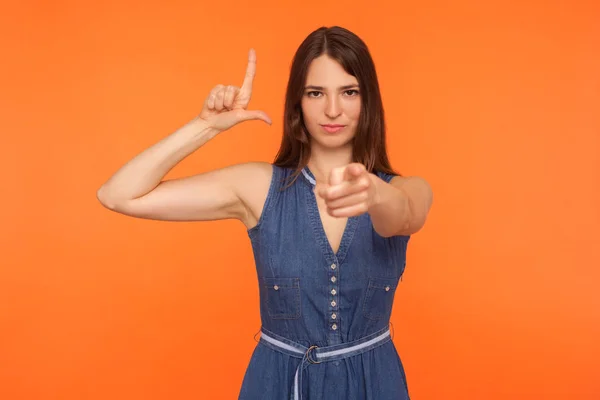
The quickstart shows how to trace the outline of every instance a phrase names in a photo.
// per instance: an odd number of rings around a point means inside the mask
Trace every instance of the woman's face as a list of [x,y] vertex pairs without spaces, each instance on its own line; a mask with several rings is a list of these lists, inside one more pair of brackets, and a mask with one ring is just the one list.
[[325,54],[312,61],[308,71],[304,92],[301,103],[305,125],[308,130],[314,144],[320,145],[327,148],[335,148],[348,145],[356,133],[361,107],[361,100],[358,82],[355,77],[347,73],[339,63]]

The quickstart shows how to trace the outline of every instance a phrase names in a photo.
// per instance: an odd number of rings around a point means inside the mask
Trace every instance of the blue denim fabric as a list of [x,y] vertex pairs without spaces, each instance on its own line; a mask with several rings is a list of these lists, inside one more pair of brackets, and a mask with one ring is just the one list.
[[[325,347],[356,341],[388,328],[395,293],[406,264],[406,253],[409,236],[380,237],[375,231],[368,213],[349,218],[338,251],[334,253],[325,235],[311,181],[315,176],[306,168],[307,177],[301,174],[291,186],[284,189],[293,170],[273,166],[273,176],[261,217],[257,225],[248,231],[255,257],[259,287],[262,328],[280,338],[308,348],[312,346]],[[408,400],[409,396],[404,369],[393,342],[389,340],[383,344],[365,352],[342,359],[309,365],[304,371],[301,389],[303,400]],[[246,371],[239,396],[239,400],[288,400],[292,394],[295,371],[303,360],[260,341],[255,348]],[[393,175],[378,173],[379,177],[389,182]]]

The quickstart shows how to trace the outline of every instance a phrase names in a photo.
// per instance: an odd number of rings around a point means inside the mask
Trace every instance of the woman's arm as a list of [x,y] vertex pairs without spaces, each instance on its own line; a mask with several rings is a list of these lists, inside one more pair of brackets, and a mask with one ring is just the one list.
[[96,195],[101,203],[111,209],[115,209],[118,204],[140,198],[155,189],[164,177],[174,166],[218,134],[218,130],[212,128],[205,122],[196,118],[172,134],[166,137],[151,147],[146,149],[123,166],[101,186]]
[[172,134],[142,152],[123,166],[105,183],[97,190],[97,198],[105,207],[123,214],[143,218],[166,220],[210,220],[230,218],[238,218],[248,225],[253,222],[258,197],[255,192],[260,192],[269,183],[272,169],[268,163],[246,163],[179,179],[163,181],[164,176],[177,164],[217,135],[243,121],[260,119],[269,124],[271,119],[261,111],[250,111],[246,109],[249,102],[256,65],[256,57],[252,49],[249,54],[248,66],[242,87],[217,85],[206,99],[200,115]]
[[410,235],[419,231],[424,225],[433,201],[433,195],[431,187],[422,177],[405,177],[395,176],[388,184],[376,175],[370,174],[375,190],[374,200],[368,210],[375,230],[380,235],[386,237],[397,235]]
[[328,182],[319,190],[319,194],[325,201],[328,213],[334,217],[350,217],[369,212],[375,231],[383,237],[388,237],[398,235],[411,235],[421,229],[424,224],[433,200],[432,190],[428,183],[420,177],[404,177],[396,176],[388,183],[374,174],[367,171],[365,166],[359,163],[352,163],[341,167],[333,168],[329,176]]

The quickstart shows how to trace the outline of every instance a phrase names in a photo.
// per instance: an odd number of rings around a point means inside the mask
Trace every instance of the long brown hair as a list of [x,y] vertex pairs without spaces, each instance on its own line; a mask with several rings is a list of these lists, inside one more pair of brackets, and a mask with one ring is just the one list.
[[374,63],[366,45],[357,35],[342,27],[320,27],[308,35],[298,48],[293,59],[285,98],[284,121],[284,130],[280,147],[273,164],[281,167],[294,168],[293,181],[309,161],[311,145],[308,132],[303,120],[301,102],[309,66],[314,59],[324,54],[339,62],[346,72],[358,80],[361,97],[361,110],[356,133],[353,139],[353,162],[362,163],[370,173],[378,171],[390,174],[400,175],[391,168],[386,149],[386,131],[382,101]]

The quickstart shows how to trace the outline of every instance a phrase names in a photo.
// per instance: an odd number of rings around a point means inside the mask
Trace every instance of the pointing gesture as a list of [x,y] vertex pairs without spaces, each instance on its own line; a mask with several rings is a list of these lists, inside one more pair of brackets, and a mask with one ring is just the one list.
[[328,182],[324,187],[319,190],[319,194],[325,201],[329,215],[336,217],[348,217],[360,215],[367,212],[378,196],[376,188],[371,176],[363,164],[357,163],[352,163],[345,166],[333,169],[330,174]]
[[226,86],[222,85],[218,85],[214,87],[205,101],[199,117],[207,122],[213,127],[221,131],[226,130],[241,122],[251,120],[261,120],[269,124],[272,123],[270,117],[262,111],[257,110],[253,111],[247,110],[251,97],[253,81],[256,73],[256,55],[255,50],[251,49],[248,56],[248,63],[245,76],[241,88],[231,85]]

